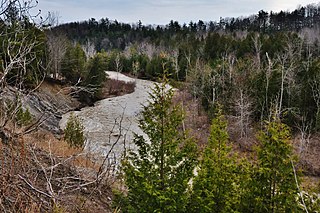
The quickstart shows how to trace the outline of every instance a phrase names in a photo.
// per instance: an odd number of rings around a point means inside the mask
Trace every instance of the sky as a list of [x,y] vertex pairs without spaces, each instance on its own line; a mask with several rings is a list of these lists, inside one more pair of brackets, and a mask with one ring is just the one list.
[[137,23],[140,19],[144,25],[151,24],[158,24],[163,25],[167,24],[172,20],[178,21],[180,24],[187,23],[191,21],[197,22],[198,20],[209,21],[219,21],[220,17],[233,17],[248,16],[254,14],[261,10],[278,12],[281,10],[287,10],[291,11],[295,9],[300,5],[303,6],[314,3],[319,4],[314,0],[228,0],[38,0],[38,9],[41,9],[41,16],[46,17],[48,12],[54,12],[59,18],[59,23],[64,23],[76,21],[83,21],[92,18],[99,20],[102,18],[107,18],[121,22],[128,23]]

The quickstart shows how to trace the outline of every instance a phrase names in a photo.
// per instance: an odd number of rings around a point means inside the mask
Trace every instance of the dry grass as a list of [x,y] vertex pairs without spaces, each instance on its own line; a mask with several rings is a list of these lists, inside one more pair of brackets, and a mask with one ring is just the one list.
[[191,94],[188,91],[184,90],[177,90],[174,95],[173,100],[174,104],[181,104],[182,107],[185,112],[184,128],[188,131],[188,132],[197,142],[199,146],[199,147],[203,147],[207,142],[209,135],[209,129],[210,125],[208,117],[197,100],[193,98]]
[[88,153],[84,153],[81,148],[70,147],[66,141],[62,140],[58,140],[49,132],[41,130],[26,137],[26,141],[36,147],[55,156],[60,158],[69,159],[68,162],[71,165],[78,168],[84,169],[88,171],[93,171],[97,172],[102,164],[96,160],[96,156],[92,156],[92,154]]
[[[186,90],[180,90],[175,92],[174,99],[173,98],[174,104],[181,104],[185,112],[185,119],[184,124],[186,129],[195,139],[199,145],[199,147],[203,147],[207,142],[208,138],[210,134],[210,126],[211,124],[207,114],[202,107],[198,100],[192,97],[192,95]],[[258,144],[255,137],[256,133],[253,129],[249,130],[247,137],[242,137],[235,117],[230,116],[226,116],[228,124],[228,131],[230,140],[235,151],[245,155],[249,154],[253,151],[253,147]]]
[[320,135],[318,134],[313,134],[309,139],[304,145],[302,150],[300,150],[301,144],[301,140],[300,135],[296,135],[293,139],[293,144],[295,148],[297,154],[299,158],[299,166],[303,173],[306,175],[314,177],[320,177],[320,160],[319,156],[320,150]]
[[84,155],[80,149],[71,148],[63,141],[59,141],[50,133],[43,131],[39,131],[26,136],[13,140],[8,144],[0,143],[0,212],[32,212],[102,212],[112,212],[111,207],[111,200],[112,194],[110,186],[113,182],[108,183],[107,179],[97,182],[96,177],[97,172],[100,165],[92,161],[90,156]]
[[[210,132],[209,133],[210,123],[208,117],[202,108],[198,100],[194,99],[190,93],[186,90],[176,90],[174,98],[174,104],[181,104],[186,114],[184,126],[198,143],[199,147],[203,147],[207,142]],[[295,151],[299,158],[299,168],[303,173],[310,184],[314,185],[319,180],[320,174],[320,160],[319,156],[320,150],[320,135],[313,135],[302,153],[297,152],[300,144],[300,140],[299,136],[294,136],[292,141]],[[232,143],[233,151],[237,153],[241,156],[254,161],[255,157],[255,147],[259,145],[256,137],[260,127],[250,125],[246,136],[241,137],[241,133],[237,118],[233,116],[226,116],[228,123],[228,131],[230,139]]]

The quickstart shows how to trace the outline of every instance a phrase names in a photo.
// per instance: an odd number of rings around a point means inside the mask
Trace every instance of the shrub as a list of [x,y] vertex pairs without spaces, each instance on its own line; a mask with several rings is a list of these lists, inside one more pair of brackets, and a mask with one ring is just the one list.
[[78,117],[77,117],[72,113],[68,119],[68,121],[66,127],[64,131],[64,140],[68,143],[70,147],[83,148],[85,143],[85,139],[84,134],[83,132],[84,128],[80,121]]
[[24,110],[20,105],[19,107],[16,114],[16,120],[19,125],[21,125],[21,126],[30,124],[32,120],[32,116],[31,113],[30,113],[28,108],[27,108]]

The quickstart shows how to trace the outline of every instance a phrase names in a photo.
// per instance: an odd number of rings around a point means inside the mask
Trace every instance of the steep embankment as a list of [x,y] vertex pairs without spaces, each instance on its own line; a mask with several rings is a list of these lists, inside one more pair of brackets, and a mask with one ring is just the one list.
[[6,100],[8,104],[12,102],[18,101],[24,109],[28,109],[32,115],[33,119],[32,122],[51,132],[56,135],[60,135],[61,131],[58,124],[63,114],[71,110],[79,107],[80,103],[74,98],[69,95],[69,87],[64,87],[54,82],[45,81],[36,90],[25,92],[19,92],[15,89],[11,87],[8,87],[1,91],[1,99]]

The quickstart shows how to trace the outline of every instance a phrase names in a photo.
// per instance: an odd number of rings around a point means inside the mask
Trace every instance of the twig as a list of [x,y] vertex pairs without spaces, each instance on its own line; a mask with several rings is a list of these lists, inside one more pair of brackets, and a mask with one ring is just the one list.
[[52,196],[36,188],[23,177],[22,176],[18,174],[18,177],[22,180],[33,190],[39,193],[40,194],[41,194],[49,198],[52,198]]
[[307,212],[305,213],[308,213],[308,211],[305,203],[303,197],[303,195],[300,189],[298,182],[296,171],[292,160],[291,161],[291,162],[294,174],[296,184],[299,194],[300,197],[305,211]]

